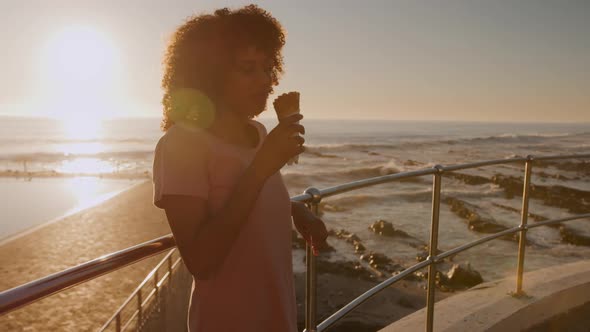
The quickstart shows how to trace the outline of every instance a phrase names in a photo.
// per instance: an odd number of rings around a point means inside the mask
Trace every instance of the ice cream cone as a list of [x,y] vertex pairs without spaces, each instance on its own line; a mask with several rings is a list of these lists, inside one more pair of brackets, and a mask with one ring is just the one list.
[[[300,96],[299,92],[294,91],[278,96],[273,103],[279,122],[283,119],[292,115],[300,113],[300,106],[299,102],[300,100]],[[287,165],[298,164],[298,155],[288,160]],[[296,132],[295,136],[299,135]]]

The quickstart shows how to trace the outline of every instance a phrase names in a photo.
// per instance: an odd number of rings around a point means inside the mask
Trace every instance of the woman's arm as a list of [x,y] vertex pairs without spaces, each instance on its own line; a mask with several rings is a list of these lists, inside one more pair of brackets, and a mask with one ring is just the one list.
[[201,198],[177,195],[165,196],[162,203],[165,208],[166,214],[180,253],[189,271],[199,279],[208,279],[221,263],[228,253],[231,245],[237,237],[241,226],[251,211],[266,178],[257,174],[253,168],[248,168],[243,176],[236,185],[235,189],[228,199],[225,206],[217,215],[207,218],[207,201]]
[[297,230],[306,241],[308,243],[312,245],[313,253],[317,256],[319,252],[328,248],[329,246],[326,241],[328,234],[326,227],[322,219],[316,216],[306,207],[304,203],[293,201],[291,201],[291,209],[294,223]]

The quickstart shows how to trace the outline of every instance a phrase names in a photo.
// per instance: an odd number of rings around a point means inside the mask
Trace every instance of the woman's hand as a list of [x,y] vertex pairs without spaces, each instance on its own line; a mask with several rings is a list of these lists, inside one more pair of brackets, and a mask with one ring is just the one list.
[[326,250],[329,246],[326,241],[328,234],[327,230],[323,221],[312,213],[305,205],[304,203],[298,202],[292,202],[292,214],[295,226],[298,231],[308,244],[311,244],[314,256],[317,256],[320,251]]
[[304,134],[305,130],[303,126],[296,123],[304,117],[300,114],[295,114],[284,119],[268,134],[253,160],[252,165],[259,176],[266,178],[272,175],[278,171],[286,164],[288,160],[304,151],[303,143],[305,141],[303,137],[297,135],[297,133]]

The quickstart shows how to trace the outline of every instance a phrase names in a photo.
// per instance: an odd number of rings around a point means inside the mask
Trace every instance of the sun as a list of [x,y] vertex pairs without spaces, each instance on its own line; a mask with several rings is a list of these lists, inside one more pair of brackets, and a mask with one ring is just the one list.
[[62,28],[47,39],[40,54],[41,60],[42,86],[44,101],[45,114],[68,123],[99,121],[113,116],[120,82],[120,52],[109,36],[98,29],[90,26],[73,25]]

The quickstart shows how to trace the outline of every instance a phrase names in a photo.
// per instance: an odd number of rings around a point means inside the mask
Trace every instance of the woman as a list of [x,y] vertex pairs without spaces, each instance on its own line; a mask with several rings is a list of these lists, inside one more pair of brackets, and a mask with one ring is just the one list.
[[193,276],[193,287],[189,309],[188,326],[190,331],[296,331],[296,307],[292,268],[291,243],[291,216],[297,229],[316,251],[326,246],[327,231],[324,224],[301,203],[291,202],[279,170],[291,158],[303,152],[304,127],[296,123],[303,117],[298,114],[281,121],[268,135],[264,126],[252,119],[265,109],[268,96],[277,84],[283,65],[281,51],[286,40],[281,25],[267,12],[253,5],[232,11],[226,8],[207,14],[192,17],[176,30],[165,56],[165,70],[162,83],[164,114],[162,126],[165,133],[156,145],[153,174],[155,205],[164,209],[183,261]]

